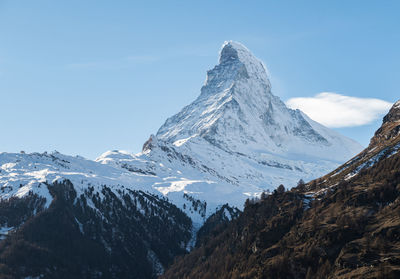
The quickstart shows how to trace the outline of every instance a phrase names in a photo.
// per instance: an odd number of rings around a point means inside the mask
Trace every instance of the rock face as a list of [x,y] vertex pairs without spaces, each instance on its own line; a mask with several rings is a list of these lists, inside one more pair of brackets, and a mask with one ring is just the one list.
[[392,107],[389,112],[383,119],[383,123],[381,127],[377,130],[374,136],[371,140],[370,146],[368,147],[372,148],[377,145],[382,144],[384,144],[393,139],[397,137],[397,136],[400,132],[400,101],[397,101]]
[[400,100],[394,104],[387,115],[383,118],[383,122],[384,124],[388,122],[399,122],[400,120]]

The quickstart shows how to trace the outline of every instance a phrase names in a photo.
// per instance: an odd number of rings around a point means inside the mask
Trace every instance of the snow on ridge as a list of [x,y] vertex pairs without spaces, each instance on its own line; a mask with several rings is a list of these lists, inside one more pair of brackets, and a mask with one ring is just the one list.
[[[112,151],[104,154],[95,161],[89,160],[79,156],[74,157],[57,153],[34,153],[30,154],[10,153],[0,153],[0,199],[7,199],[14,196],[22,198],[30,193],[37,194],[46,199],[45,209],[50,205],[52,198],[45,183],[51,184],[56,181],[61,182],[67,179],[72,182],[78,196],[91,186],[102,196],[101,192],[102,186],[107,186],[113,191],[120,189],[140,190],[161,196],[168,193],[171,201],[183,209],[184,200],[183,195],[184,191],[192,195],[201,194],[202,185],[211,185],[209,192],[212,196],[215,181],[209,180],[197,174],[197,179],[195,174],[186,176],[179,171],[179,167],[174,168],[170,165],[165,166],[161,163],[156,164],[161,171],[160,176],[146,174],[130,169],[129,165],[138,165],[142,167],[141,163],[145,164],[150,162],[125,152]],[[198,212],[186,212],[196,223],[203,223],[204,217]],[[186,190],[187,186],[196,187],[197,191]],[[210,202],[210,215],[212,212],[213,202]],[[123,159],[123,165],[119,160]],[[154,167],[154,163],[149,166]]]
[[78,156],[74,157],[65,155],[58,153],[34,153],[30,154],[8,153],[0,153],[0,183],[1,189],[0,194],[0,198],[5,199],[13,196],[22,197],[26,196],[30,192],[46,198],[46,208],[50,205],[52,198],[44,182],[49,184],[67,179],[73,183],[78,194],[82,193],[90,184],[92,186],[111,185],[117,186],[122,184],[133,185],[137,188],[141,185],[135,185],[137,180],[133,175],[127,175],[127,171],[98,163]]
[[222,64],[227,61],[236,59],[240,61],[240,62],[244,64],[249,77],[259,79],[270,86],[270,83],[265,64],[251,53],[249,49],[242,44],[238,42],[232,41],[225,41],[221,48],[219,55],[219,63]]

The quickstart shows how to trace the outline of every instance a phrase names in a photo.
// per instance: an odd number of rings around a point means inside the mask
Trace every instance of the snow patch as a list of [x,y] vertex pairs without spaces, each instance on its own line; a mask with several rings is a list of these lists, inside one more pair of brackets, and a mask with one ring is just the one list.
[[14,227],[2,226],[4,227],[0,227],[0,240],[2,240],[6,238],[9,233],[13,230],[14,230]]

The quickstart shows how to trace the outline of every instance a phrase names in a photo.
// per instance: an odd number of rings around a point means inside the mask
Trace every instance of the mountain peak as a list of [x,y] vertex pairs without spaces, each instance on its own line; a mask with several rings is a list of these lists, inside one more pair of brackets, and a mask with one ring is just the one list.
[[389,111],[389,112],[383,119],[383,123],[392,122],[396,122],[400,120],[400,100],[398,100],[392,107]]
[[[326,158],[341,161],[348,158],[348,154],[353,154],[361,149],[359,145],[332,132],[304,116],[298,111],[294,111],[286,107],[279,97],[273,95],[266,68],[263,63],[250,52],[246,47],[239,43],[228,41],[223,44],[220,52],[219,63],[212,69],[207,72],[207,78],[200,95],[197,99],[177,114],[169,118],[158,131],[156,137],[160,140],[168,142],[182,149],[186,146],[188,148],[206,142],[221,150],[232,153],[248,154],[253,153],[257,156],[264,150],[268,153],[284,154],[295,157],[300,151],[319,158],[327,154],[335,154]],[[333,152],[328,152],[328,148],[338,148]]]
[[389,144],[393,140],[397,140],[397,138],[400,134],[400,99],[392,107],[386,115],[384,116],[382,126],[376,131],[374,136],[371,140],[369,148],[372,148],[378,145],[385,145]]
[[234,75],[234,79],[236,80],[245,78],[246,79],[250,78],[258,80],[266,84],[270,84],[266,68],[264,64],[257,58],[253,55],[249,49],[242,44],[238,42],[232,41],[225,41],[222,46],[219,55],[219,63],[213,70],[209,71],[207,81],[211,80],[209,77],[215,75],[215,72],[220,73],[222,68],[230,73]]
[[234,60],[240,60],[244,58],[242,54],[247,54],[244,56],[247,56],[252,55],[248,49],[243,45],[240,43],[232,41],[225,41],[223,45],[222,46],[220,53],[219,62],[221,64]]

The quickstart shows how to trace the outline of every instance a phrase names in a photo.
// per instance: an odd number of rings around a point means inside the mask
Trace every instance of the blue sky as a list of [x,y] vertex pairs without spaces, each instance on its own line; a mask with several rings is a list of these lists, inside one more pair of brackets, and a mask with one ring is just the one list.
[[[258,57],[264,61],[270,72],[274,94],[286,101],[292,98],[305,97],[311,98],[322,92],[331,92],[359,98],[376,98],[391,102],[398,100],[398,83],[400,75],[400,38],[399,1],[88,1],[0,1],[0,69],[1,125],[0,150],[9,152],[54,150],[73,155],[77,154],[93,158],[110,149],[121,149],[138,152],[144,142],[166,119],[196,98],[205,79],[205,72],[216,64],[220,47],[225,40],[235,40],[244,44]],[[377,119],[366,125],[336,129],[366,145],[381,121]]]

